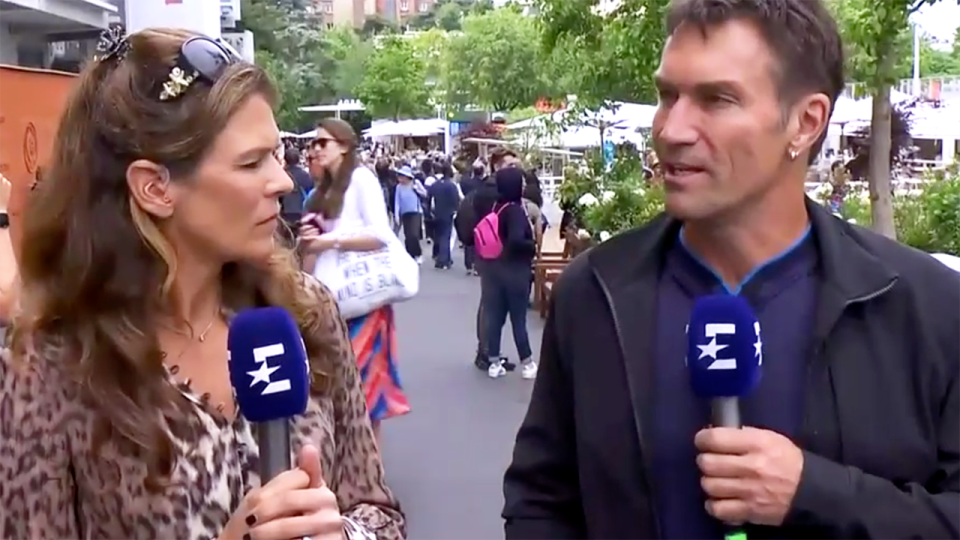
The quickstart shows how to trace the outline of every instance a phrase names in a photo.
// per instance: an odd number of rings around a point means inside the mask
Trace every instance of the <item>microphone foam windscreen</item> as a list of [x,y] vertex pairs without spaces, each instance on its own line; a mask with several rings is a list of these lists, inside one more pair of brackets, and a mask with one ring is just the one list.
[[238,403],[240,411],[246,419],[252,422],[263,422],[280,419],[302,414],[306,409],[309,392],[309,365],[304,343],[295,321],[285,309],[277,307],[266,307],[240,311],[230,323],[227,340],[230,378]]
[[753,390],[759,382],[762,359],[762,343],[759,323],[746,301],[742,297],[731,295],[714,295],[699,298],[695,303],[687,330],[688,347],[686,360],[692,387],[696,395],[707,398],[744,396]]

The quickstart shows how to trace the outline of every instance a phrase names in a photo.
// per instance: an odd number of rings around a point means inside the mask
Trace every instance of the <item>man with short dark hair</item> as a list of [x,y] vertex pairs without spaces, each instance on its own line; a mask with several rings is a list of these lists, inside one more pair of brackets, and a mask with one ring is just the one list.
[[[667,9],[668,36],[656,76],[659,100],[652,131],[665,186],[665,214],[646,225],[608,240],[573,261],[555,286],[543,337],[539,374],[504,483],[506,539],[613,538],[720,539],[729,531],[723,524],[741,524],[750,538],[958,538],[960,531],[960,276],[930,256],[840,220],[805,197],[804,182],[809,162],[820,150],[832,109],[844,85],[842,44],[836,26],[822,0],[674,0]],[[695,397],[688,381],[686,327],[696,298],[716,294],[737,294],[751,307],[762,328],[762,379],[754,392],[739,401],[744,428],[711,427],[710,406]]]

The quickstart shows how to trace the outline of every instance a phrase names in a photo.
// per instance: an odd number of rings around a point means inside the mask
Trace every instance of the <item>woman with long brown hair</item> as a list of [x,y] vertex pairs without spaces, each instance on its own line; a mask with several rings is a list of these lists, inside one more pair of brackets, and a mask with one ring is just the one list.
[[[379,180],[371,170],[359,164],[356,133],[346,121],[328,117],[320,122],[317,136],[312,145],[311,158],[321,173],[318,186],[305,204],[307,214],[301,227],[305,271],[313,272],[319,254],[330,249],[345,251],[368,251],[381,249],[393,233]],[[396,325],[392,306],[386,305],[365,315],[348,320],[347,325],[363,380],[367,406],[376,434],[381,420],[409,413],[410,406],[400,384],[396,362]],[[345,238],[340,233],[346,231],[365,231]]]
[[[49,168],[23,213],[20,311],[14,322],[11,351],[0,362],[0,538],[25,538],[287,540],[292,538],[397,540],[404,537],[404,518],[387,487],[346,331],[330,291],[300,271],[276,237],[279,196],[294,187],[274,155],[280,135],[271,109],[277,94],[263,69],[243,61],[224,43],[178,29],[148,29],[126,37],[114,32],[101,41],[102,55],[84,68],[61,119]],[[311,392],[306,414],[291,419],[291,440],[299,466],[260,486],[255,429],[238,410],[228,377],[227,323],[240,309],[277,305],[289,311],[300,328],[310,362]]]

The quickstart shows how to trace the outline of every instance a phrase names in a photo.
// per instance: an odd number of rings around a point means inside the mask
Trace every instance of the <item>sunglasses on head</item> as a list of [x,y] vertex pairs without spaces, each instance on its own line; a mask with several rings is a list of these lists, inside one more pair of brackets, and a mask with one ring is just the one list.
[[198,36],[189,39],[181,45],[180,54],[180,61],[188,68],[192,70],[211,84],[217,81],[228,67],[242,61],[241,56],[230,44],[222,40],[202,36]]
[[225,41],[202,36],[197,36],[188,39],[181,46],[176,66],[171,70],[167,80],[164,84],[160,99],[164,101],[178,98],[183,95],[193,82],[199,78],[213,85],[223,74],[229,66],[243,61],[242,57]]

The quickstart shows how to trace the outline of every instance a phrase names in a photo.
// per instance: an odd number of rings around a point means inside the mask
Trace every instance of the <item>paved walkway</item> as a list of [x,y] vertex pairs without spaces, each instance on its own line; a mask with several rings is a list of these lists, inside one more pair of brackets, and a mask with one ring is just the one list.
[[[388,482],[400,499],[408,520],[408,537],[417,540],[490,540],[502,538],[502,475],[509,461],[516,431],[525,413],[532,383],[521,379],[518,370],[501,379],[491,380],[473,365],[475,342],[474,320],[479,294],[479,278],[466,276],[458,253],[455,269],[440,273],[425,264],[422,272],[420,293],[415,299],[397,306],[401,376],[413,408],[409,415],[386,421],[383,426],[382,446]],[[534,353],[538,355],[542,325],[536,313],[530,310],[528,321]],[[502,352],[515,359],[516,354],[508,324],[504,332]]]

